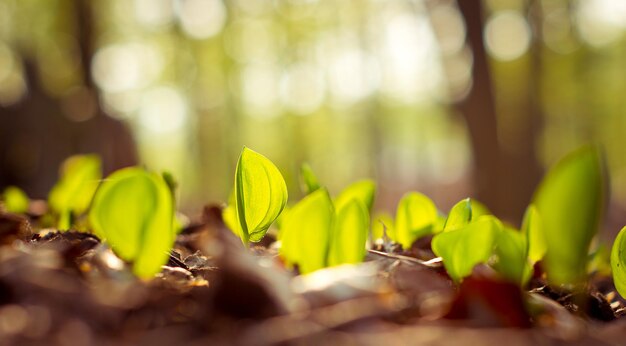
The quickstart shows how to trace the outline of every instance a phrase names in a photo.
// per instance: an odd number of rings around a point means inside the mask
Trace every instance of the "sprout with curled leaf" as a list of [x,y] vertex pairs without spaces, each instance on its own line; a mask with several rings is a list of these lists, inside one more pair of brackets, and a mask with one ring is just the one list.
[[114,252],[121,258],[133,263],[133,273],[142,278],[150,278],[160,271],[162,265],[166,263],[176,235],[174,228],[174,205],[173,194],[162,176],[147,171],[141,168],[133,167],[119,170],[110,175],[99,187],[94,197],[93,204],[89,213],[89,219],[95,233],[109,244]]
[[237,230],[242,241],[247,245],[249,241],[258,242],[263,238],[271,224],[275,221],[284,208],[288,197],[286,185],[281,173],[272,162],[260,154],[244,147],[238,160],[235,177],[235,183],[234,210],[237,223]]

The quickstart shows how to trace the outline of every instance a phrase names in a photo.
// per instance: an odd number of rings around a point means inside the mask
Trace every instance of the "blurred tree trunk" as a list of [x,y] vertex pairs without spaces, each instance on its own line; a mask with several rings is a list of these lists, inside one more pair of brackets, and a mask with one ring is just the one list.
[[476,198],[487,205],[497,216],[506,213],[506,207],[502,202],[499,191],[501,186],[500,161],[500,152],[497,135],[497,121],[494,96],[492,89],[491,75],[484,46],[482,33],[484,23],[482,13],[481,0],[458,0],[458,6],[466,24],[468,41],[473,53],[473,63],[472,72],[473,82],[471,90],[465,99],[456,104],[456,108],[464,115],[468,128],[474,157],[474,177]]
[[[535,39],[530,49],[530,60],[527,65],[528,73],[525,87],[526,91],[518,117],[516,121],[515,138],[498,138],[496,106],[488,58],[484,46],[483,37],[484,19],[480,0],[457,0],[458,5],[467,27],[467,37],[473,53],[473,86],[466,99],[456,105],[458,110],[464,115],[469,130],[475,162],[476,199],[486,203],[495,215],[519,225],[542,173],[536,155],[536,140],[541,124],[540,90],[541,52],[540,39]],[[539,4],[532,0],[528,8],[531,24],[537,37],[540,37],[540,29],[541,17]],[[511,144],[504,147],[500,143]]]
[[68,91],[66,96],[56,99],[49,96],[43,87],[41,80],[42,71],[51,66],[44,66],[35,54],[21,53],[24,64],[24,77],[28,86],[28,94],[17,104],[10,107],[0,107],[0,190],[9,185],[16,185],[22,188],[33,198],[45,198],[57,178],[58,167],[62,161],[70,155],[82,153],[96,153],[102,157],[105,174],[121,167],[136,164],[137,158],[135,146],[130,132],[124,124],[107,116],[103,111],[98,101],[95,87],[90,74],[90,67],[93,54],[92,43],[93,22],[92,17],[92,2],[87,0],[73,0],[71,13],[57,13],[57,15],[65,15],[76,24],[75,36],[79,46],[81,83]]
[[501,187],[509,195],[514,197],[501,201],[506,204],[507,211],[503,216],[513,221],[520,221],[527,206],[530,202],[535,189],[542,175],[542,170],[538,161],[536,147],[543,117],[541,103],[542,52],[541,35],[542,18],[540,5],[538,1],[530,1],[527,10],[527,17],[532,28],[533,36],[529,50],[529,62],[523,67],[526,71],[525,95],[522,99],[521,106],[517,111],[519,115],[516,124],[515,138],[502,138],[500,140],[513,141],[513,145],[509,146],[510,150],[504,152],[502,158],[503,168],[502,172],[505,177],[505,185]]

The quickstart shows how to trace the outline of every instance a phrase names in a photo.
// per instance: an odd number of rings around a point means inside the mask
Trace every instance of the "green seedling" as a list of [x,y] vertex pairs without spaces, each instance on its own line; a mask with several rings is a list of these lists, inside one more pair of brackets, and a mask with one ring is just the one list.
[[620,231],[615,240],[612,247],[610,259],[614,284],[618,292],[622,297],[626,297],[626,226]]
[[257,242],[261,240],[270,226],[280,214],[285,206],[288,196],[285,182],[280,172],[272,162],[260,154],[244,147],[238,160],[235,178],[235,208],[239,235],[245,245],[250,241]]
[[[528,280],[532,271],[532,264],[529,260],[529,240],[527,234],[535,232],[536,222],[532,222],[531,218],[534,214],[534,209],[530,208],[525,219],[526,229],[525,233],[505,225],[495,217],[489,214],[488,209],[481,204],[467,198],[461,201],[453,207],[444,223],[443,231],[433,236],[432,247],[434,253],[442,258],[446,269],[455,282],[459,282],[465,277],[471,274],[474,266],[482,263],[489,264],[506,279],[519,285],[524,285]],[[476,203],[477,210],[473,210]]]
[[438,217],[438,212],[434,203],[427,197],[420,193],[412,192],[404,195],[398,205],[396,214],[395,231],[395,235],[399,243],[406,249],[410,248],[414,241],[421,237],[432,233]]
[[29,199],[25,192],[17,187],[13,186],[9,186],[3,191],[2,196],[2,203],[5,210],[12,213],[23,214],[27,212],[29,207]]
[[544,256],[547,250],[546,243],[540,216],[535,206],[531,204],[527,209],[525,213],[522,225],[522,232],[528,241],[526,241],[527,247],[528,259],[531,264],[534,264],[540,261]]
[[472,212],[472,203],[469,197],[456,204],[452,207],[444,224],[443,229],[444,232],[461,228],[465,226],[470,223],[473,217]]
[[282,221],[279,237],[281,241],[281,255],[290,266],[298,266],[300,273],[305,274],[330,266],[354,263],[360,263],[365,256],[365,247],[369,226],[369,213],[359,194],[354,194],[352,199],[335,208],[326,188],[321,188],[306,196],[291,208]]
[[354,183],[345,188],[335,199],[334,203],[337,209],[341,209],[344,205],[350,202],[354,199],[360,200],[370,213],[374,203],[376,188],[376,184],[371,180],[363,180]]
[[541,218],[542,227],[546,245],[545,268],[549,282],[555,284],[570,284],[574,285],[583,283],[586,275],[587,260],[590,244],[598,229],[603,210],[605,185],[601,158],[598,148],[587,146],[573,152],[566,156],[553,167],[542,181],[534,197],[534,203]]
[[475,219],[481,216],[488,215],[492,215],[491,211],[482,203],[474,199],[471,199],[471,204],[472,218]]
[[523,287],[529,279],[532,273],[532,266],[528,259],[528,239],[525,234],[515,229],[502,225],[499,221],[496,226],[497,230],[495,241],[495,253],[497,261],[493,264],[493,268],[501,274],[506,279]]
[[303,163],[300,170],[302,179],[304,186],[304,191],[307,195],[317,190],[321,187],[318,179],[309,164]]
[[50,192],[48,198],[49,205],[54,212],[59,216],[58,227],[61,230],[67,230],[71,227],[73,216],[77,216],[83,214],[88,208],[90,204],[102,176],[101,169],[101,159],[96,155],[76,155],[65,160],[60,169],[60,179]]
[[331,238],[330,247],[328,258],[328,266],[334,266],[342,264],[352,264],[362,262],[366,251],[365,247],[369,226],[369,214],[364,204],[359,199],[353,199],[337,210]]
[[335,211],[330,197],[326,189],[320,188],[303,199],[293,206],[283,223],[281,231],[281,254],[288,264],[293,265],[297,264],[300,272],[304,274],[326,267],[328,263],[327,259],[330,246],[331,234]]
[[89,214],[89,220],[96,234],[108,243],[112,249],[120,258],[133,263],[133,273],[142,278],[150,278],[160,271],[162,265],[166,263],[175,238],[175,232],[173,228],[174,218],[174,203],[171,191],[163,178],[159,175],[145,171],[144,169],[134,167],[120,170],[113,173],[103,182],[96,192]]
[[457,228],[445,231],[434,236],[432,242],[432,250],[438,256],[442,257],[445,268],[449,275],[455,282],[459,282],[465,277],[470,275],[474,267],[478,264],[487,262],[493,254],[495,242],[499,232],[499,222],[494,216],[482,216],[473,222],[467,223]]

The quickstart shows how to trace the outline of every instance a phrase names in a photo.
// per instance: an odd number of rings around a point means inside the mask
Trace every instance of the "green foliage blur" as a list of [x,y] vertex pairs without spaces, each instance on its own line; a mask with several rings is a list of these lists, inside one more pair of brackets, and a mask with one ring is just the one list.
[[[468,28],[455,1],[358,1],[134,0],[98,0],[85,2],[91,17],[88,33],[82,32],[76,0],[0,0],[0,109],[15,106],[34,90],[26,81],[27,64],[32,64],[44,91],[60,102],[69,121],[85,121],[74,114],[83,107],[71,97],[86,87],[95,88],[103,111],[133,128],[143,164],[158,170],[168,169],[181,180],[180,197],[184,211],[208,201],[226,201],[230,192],[233,166],[244,144],[264,153],[282,169],[287,186],[299,199],[298,167],[307,161],[332,194],[356,180],[373,176],[379,187],[377,204],[390,213],[405,191],[422,191],[446,209],[462,197],[476,194],[472,175],[475,155],[467,124],[458,109],[475,82],[471,71],[473,55],[467,36]],[[484,1],[483,31],[495,96],[497,148],[515,162],[527,160],[520,148],[531,144],[533,159],[543,170],[579,144],[594,141],[603,144],[612,181],[613,201],[619,210],[626,210],[626,161],[622,136],[626,129],[623,96],[626,92],[626,81],[624,77],[626,15],[618,0],[594,1]],[[523,169],[504,167],[500,176],[524,176]],[[85,73],[92,77],[93,86],[82,85]]]

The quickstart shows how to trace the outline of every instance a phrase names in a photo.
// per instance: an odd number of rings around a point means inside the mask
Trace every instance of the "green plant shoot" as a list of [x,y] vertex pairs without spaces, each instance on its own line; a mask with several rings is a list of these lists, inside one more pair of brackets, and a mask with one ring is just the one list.
[[531,204],[526,210],[522,224],[522,232],[527,239],[528,255],[528,259],[533,265],[542,259],[546,252],[546,244],[541,222],[541,219],[536,207]]
[[291,208],[288,215],[284,221],[281,230],[281,255],[290,266],[298,265],[301,274],[305,274],[326,267],[334,215],[335,211],[329,195],[326,189],[320,188],[304,198]]
[[338,210],[342,208],[345,204],[350,203],[352,199],[356,199],[360,200],[363,204],[367,208],[368,212],[371,212],[374,202],[376,190],[376,185],[374,181],[370,180],[363,180],[354,183],[345,188],[337,197],[335,200],[335,206]]
[[72,215],[78,215],[84,213],[89,206],[102,176],[101,169],[101,159],[96,155],[78,155],[72,156],[65,160],[60,169],[60,179],[50,192],[48,198],[49,206],[59,215],[58,228],[61,230],[67,230],[71,227]]
[[491,211],[482,203],[474,199],[471,199],[471,215],[472,219],[476,219],[477,218],[484,215],[492,215]]
[[549,281],[554,284],[581,284],[585,278],[588,253],[591,241],[597,231],[603,210],[604,194],[605,185],[603,175],[603,167],[599,151],[596,147],[586,146],[569,154],[555,165],[542,181],[534,197],[534,203],[541,218],[547,248],[545,257],[546,271]]
[[618,292],[622,297],[626,297],[626,228],[624,226],[618,234],[614,242],[612,247],[610,259],[614,284]]
[[270,226],[280,214],[285,206],[288,196],[285,182],[280,172],[272,162],[260,154],[244,147],[238,160],[235,178],[235,206],[242,242],[247,245],[249,241],[256,242],[261,240]]
[[456,204],[452,207],[450,211],[443,227],[443,231],[448,231],[460,228],[470,223],[472,219],[472,204],[470,198],[466,198]]
[[27,212],[29,207],[29,199],[25,192],[17,187],[13,186],[8,186],[2,194],[3,205],[5,210],[12,213],[23,214]]
[[495,241],[495,253],[497,257],[497,262],[493,265],[494,269],[504,276],[508,280],[521,286],[525,285],[529,278],[532,272],[532,268],[528,260],[528,252],[527,239],[525,234],[515,229],[503,226],[498,222],[497,228],[498,230]]
[[337,210],[333,227],[328,258],[328,265],[333,266],[343,264],[352,264],[362,262],[365,256],[365,248],[369,226],[369,215],[364,204],[359,199],[354,199]]
[[300,170],[302,179],[304,184],[304,190],[305,194],[310,194],[320,188],[319,180],[308,163],[303,163]]
[[97,191],[89,214],[89,218],[96,234],[105,240],[119,257],[127,261],[133,262],[133,273],[142,278],[150,278],[160,271],[160,267],[166,263],[175,238],[173,227],[174,209],[174,203],[170,189],[161,176],[146,171],[140,168],[133,167],[120,170],[113,173],[101,185]]
[[438,212],[434,203],[427,197],[421,193],[411,192],[404,195],[398,205],[396,213],[395,234],[399,243],[406,249],[410,248],[415,240],[431,233],[437,220]]
[[440,233],[434,236],[432,242],[432,250],[438,256],[442,257],[445,268],[449,275],[455,282],[459,282],[465,277],[469,276],[472,272],[473,268],[478,264],[487,262],[493,253],[494,244],[498,231],[498,220],[491,216],[482,216],[475,221],[455,229]]

